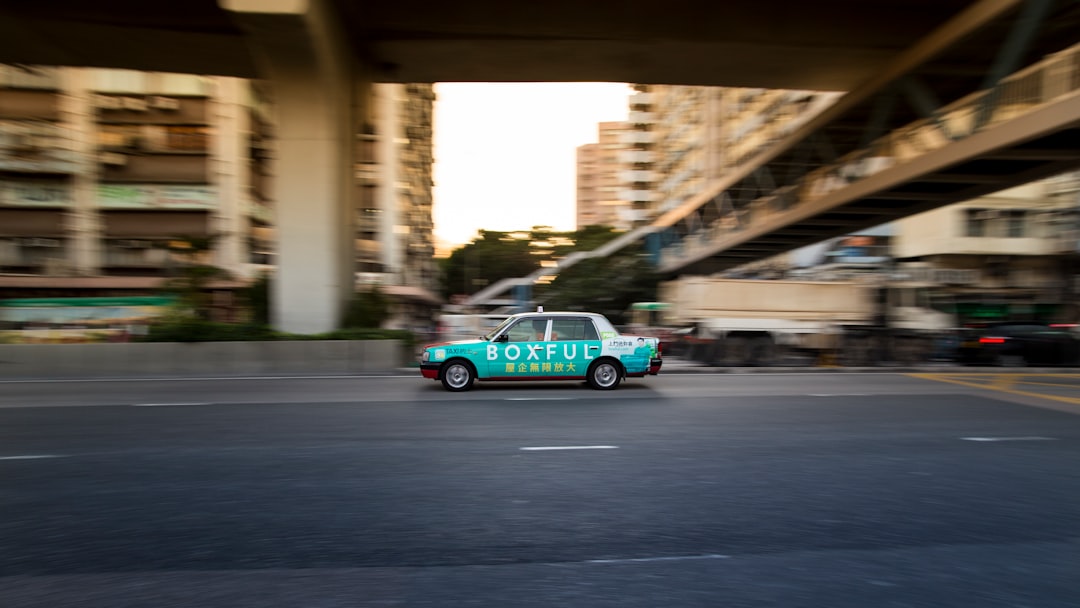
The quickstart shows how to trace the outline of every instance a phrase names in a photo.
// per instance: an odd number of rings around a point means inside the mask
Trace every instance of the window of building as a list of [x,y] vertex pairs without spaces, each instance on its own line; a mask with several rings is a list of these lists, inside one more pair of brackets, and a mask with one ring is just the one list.
[[968,237],[985,237],[988,218],[988,212],[983,209],[973,209],[969,208],[964,210],[965,216],[965,224],[964,235]]
[[1006,236],[1012,238],[1019,238],[1027,236],[1027,214],[1025,210],[1011,210],[1006,213]]

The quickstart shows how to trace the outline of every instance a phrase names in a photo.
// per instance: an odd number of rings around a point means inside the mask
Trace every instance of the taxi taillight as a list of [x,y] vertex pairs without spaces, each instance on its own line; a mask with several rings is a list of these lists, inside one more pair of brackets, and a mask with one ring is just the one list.
[[1003,344],[1006,342],[1006,338],[1002,337],[982,337],[978,340],[980,344]]

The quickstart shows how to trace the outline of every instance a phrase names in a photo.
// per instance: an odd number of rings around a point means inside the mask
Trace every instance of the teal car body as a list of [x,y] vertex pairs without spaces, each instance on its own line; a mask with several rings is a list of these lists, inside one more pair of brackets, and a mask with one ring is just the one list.
[[424,347],[420,361],[422,377],[440,381],[448,391],[468,391],[475,380],[585,380],[594,388],[603,390],[615,388],[625,377],[640,377],[657,374],[663,364],[658,339],[654,337],[621,335],[602,314],[590,313],[559,312],[537,312],[512,315],[490,333],[476,339],[433,344]]

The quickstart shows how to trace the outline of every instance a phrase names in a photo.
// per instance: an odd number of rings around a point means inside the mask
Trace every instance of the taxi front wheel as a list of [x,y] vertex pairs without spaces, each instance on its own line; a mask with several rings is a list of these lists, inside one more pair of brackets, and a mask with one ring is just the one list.
[[587,381],[592,388],[599,390],[610,390],[615,388],[618,384],[621,378],[621,370],[616,362],[609,360],[600,360],[593,363],[588,372]]
[[445,363],[440,373],[441,382],[444,388],[449,391],[456,392],[466,391],[471,388],[476,376],[475,372],[471,365],[467,362],[462,360],[453,360]]

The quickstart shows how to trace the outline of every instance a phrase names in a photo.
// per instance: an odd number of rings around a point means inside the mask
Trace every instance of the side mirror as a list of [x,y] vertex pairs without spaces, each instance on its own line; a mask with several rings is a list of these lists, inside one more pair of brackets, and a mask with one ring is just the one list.
[[496,338],[494,341],[497,342],[509,342],[509,335],[504,333]]

